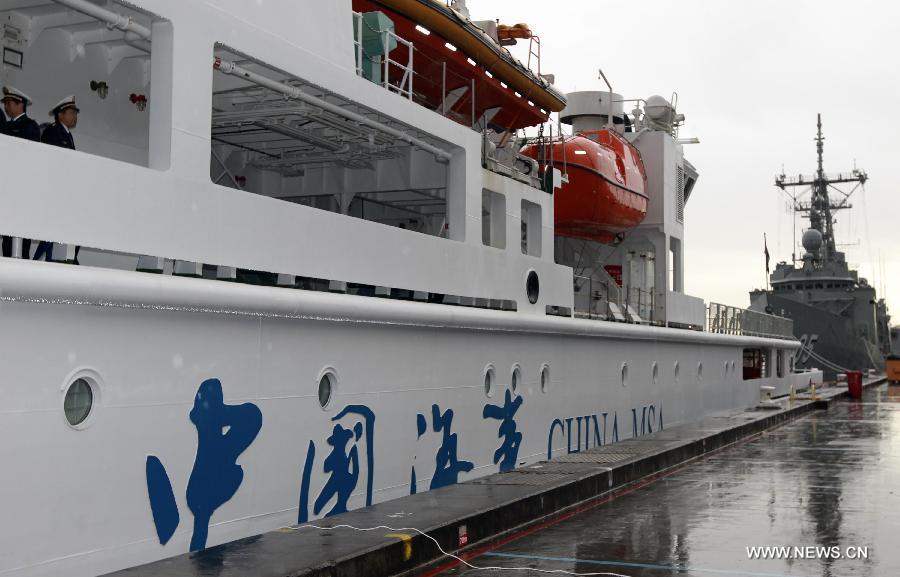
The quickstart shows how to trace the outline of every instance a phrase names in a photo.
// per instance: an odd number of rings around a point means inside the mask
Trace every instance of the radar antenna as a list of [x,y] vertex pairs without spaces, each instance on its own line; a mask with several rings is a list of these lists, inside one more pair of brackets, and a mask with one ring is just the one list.
[[[848,173],[826,174],[824,170],[824,136],[822,132],[821,114],[817,114],[817,134],[815,139],[817,152],[817,169],[815,175],[788,177],[783,173],[776,177],[775,185],[791,197],[794,212],[805,215],[809,220],[811,228],[820,232],[824,241],[817,257],[825,261],[834,260],[837,250],[834,235],[834,222],[833,213],[839,210],[853,208],[849,202],[850,198],[860,186],[864,185],[868,177],[864,170],[857,169],[854,162],[854,168]],[[847,193],[835,185],[853,183],[853,188]],[[808,187],[807,191],[796,194],[787,191],[798,187]],[[829,195],[829,190],[836,193],[834,201]],[[793,259],[796,263],[796,254]],[[802,198],[808,195],[808,199]]]

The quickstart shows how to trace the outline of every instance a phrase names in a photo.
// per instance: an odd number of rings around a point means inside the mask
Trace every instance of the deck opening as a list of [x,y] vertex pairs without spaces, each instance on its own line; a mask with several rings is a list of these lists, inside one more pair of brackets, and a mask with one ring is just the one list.
[[437,237],[448,237],[448,184],[453,146],[425,132],[314,84],[221,45],[216,45],[213,77],[210,176],[213,183],[289,202]]

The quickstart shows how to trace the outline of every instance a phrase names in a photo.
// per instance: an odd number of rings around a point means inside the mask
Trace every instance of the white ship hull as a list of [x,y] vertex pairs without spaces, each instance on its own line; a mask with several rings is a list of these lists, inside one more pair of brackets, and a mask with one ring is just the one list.
[[[359,465],[348,506],[354,508],[391,499],[410,494],[413,473],[420,491],[430,488],[444,432],[435,432],[432,406],[451,411],[458,461],[471,463],[471,471],[459,470],[459,482],[497,472],[500,419],[485,417],[485,405],[503,406],[514,366],[521,367],[521,382],[511,399],[523,399],[513,421],[522,438],[514,459],[517,466],[650,432],[730,408],[751,406],[759,398],[759,382],[741,380],[742,347],[751,344],[793,349],[794,343],[570,319],[522,318],[476,310],[111,271],[7,260],[0,263],[4,282],[0,316],[8,329],[0,338],[3,389],[7,400],[0,426],[4,472],[0,485],[6,521],[0,527],[2,575],[93,575],[189,551],[195,527],[185,490],[198,454],[198,429],[189,418],[201,382],[219,379],[227,406],[252,402],[263,415],[257,436],[236,461],[244,473],[236,492],[214,511],[208,525],[208,546],[296,523],[304,506],[310,519],[330,512],[338,494],[317,512],[312,511],[328,480],[323,464],[335,422],[349,429],[368,421],[358,411],[333,421],[349,404],[371,409],[373,427],[347,445],[358,447]],[[170,541],[161,545],[148,494],[147,457],[156,456],[171,480],[180,520]],[[98,389],[93,413],[80,434],[74,436],[61,408],[62,389],[78,374],[94,379]],[[327,369],[337,376],[333,400],[322,410],[317,393],[319,377]],[[490,364],[497,371],[493,394],[486,397],[483,373]],[[802,375],[789,374],[770,383],[783,392]],[[540,374],[548,366],[550,378],[543,393]],[[300,504],[304,477],[308,478],[307,502]]]
[[[0,257],[0,558],[0,576],[84,576],[105,573],[312,519],[690,422],[718,411],[755,405],[765,384],[779,394],[822,377],[820,373],[793,374],[788,360],[798,342],[702,332],[704,301],[683,293],[684,207],[696,177],[673,127],[651,122],[631,135],[647,166],[648,218],[614,248],[621,289],[601,278],[581,279],[555,253],[554,196],[543,191],[530,162],[522,173],[516,148],[491,156],[489,117],[455,120],[416,103],[411,79],[406,92],[364,77],[351,2],[205,0],[105,2],[18,0],[0,7],[25,61],[2,79],[32,92],[41,114],[72,91],[81,109],[74,151],[0,135],[0,235],[53,243],[67,262],[81,246],[81,266]],[[748,348],[781,364],[764,378],[743,380],[744,352]],[[521,106],[538,107],[480,62],[464,65],[515,95]],[[72,391],[90,391],[93,403],[84,422],[72,426]],[[257,272],[290,289],[241,284]],[[352,285],[393,298],[323,292]],[[445,112],[474,83],[444,93]],[[334,379],[330,399],[319,390],[324,375]],[[578,310],[572,280],[587,306]]]

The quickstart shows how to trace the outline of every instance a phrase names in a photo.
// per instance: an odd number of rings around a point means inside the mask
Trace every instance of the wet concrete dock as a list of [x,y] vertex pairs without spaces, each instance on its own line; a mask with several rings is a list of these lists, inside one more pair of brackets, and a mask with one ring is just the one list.
[[[528,567],[581,573],[612,572],[637,577],[675,574],[689,576],[891,576],[900,574],[900,386],[882,385],[867,391],[862,401],[841,400],[825,412],[814,412],[758,437],[702,459],[653,482],[544,529],[468,560],[478,566]],[[842,558],[836,559],[832,548],[826,558],[750,559],[746,548],[758,546],[836,547]],[[454,569],[428,573],[458,576],[485,575],[484,571]]]
[[[444,548],[479,566],[527,567],[583,573],[773,576],[896,575],[900,569],[900,528],[900,484],[892,485],[900,469],[900,401],[900,386],[867,389],[864,402],[839,400],[845,388],[821,391],[822,400],[785,402],[780,410],[735,412],[517,470],[377,505],[316,522],[327,529],[290,528],[117,573],[150,577],[189,576],[245,577],[395,575],[478,575],[487,573],[457,566],[458,562],[441,555],[434,542],[411,528],[424,531]],[[835,546],[846,556],[846,547],[867,547],[868,559],[749,559],[747,546]],[[371,529],[362,532],[337,525]]]

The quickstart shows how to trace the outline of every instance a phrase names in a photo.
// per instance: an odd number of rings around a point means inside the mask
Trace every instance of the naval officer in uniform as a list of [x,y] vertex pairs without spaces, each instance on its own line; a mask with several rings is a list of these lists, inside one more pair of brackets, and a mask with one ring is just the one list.
[[2,90],[2,102],[7,116],[9,120],[6,124],[5,133],[9,135],[35,141],[40,141],[40,130],[37,122],[27,116],[27,107],[31,104],[31,100],[25,93],[11,86],[5,86]]
[[[74,139],[70,130],[76,128],[79,110],[75,103],[74,96],[68,96],[58,103],[49,113],[54,119],[54,123],[46,127],[41,136],[41,142],[46,144],[75,150]],[[34,255],[33,259],[51,261],[53,243],[46,241],[40,241]],[[78,264],[78,253],[81,247],[76,247],[74,263]]]
[[[2,90],[2,96],[1,100],[8,120],[5,126],[4,133],[10,136],[36,141],[40,141],[40,130],[38,124],[26,114],[27,108],[31,103],[31,99],[23,92],[11,86],[5,86]],[[13,248],[13,238],[8,236],[2,236],[2,255],[7,257],[12,256]],[[22,239],[22,254],[14,256],[27,258],[30,254],[31,239]]]
[[41,137],[41,142],[52,145],[75,150],[75,145],[71,130],[75,128],[77,124],[79,110],[75,103],[74,96],[68,96],[61,101],[50,111],[50,115],[54,117],[54,122],[45,128]]

